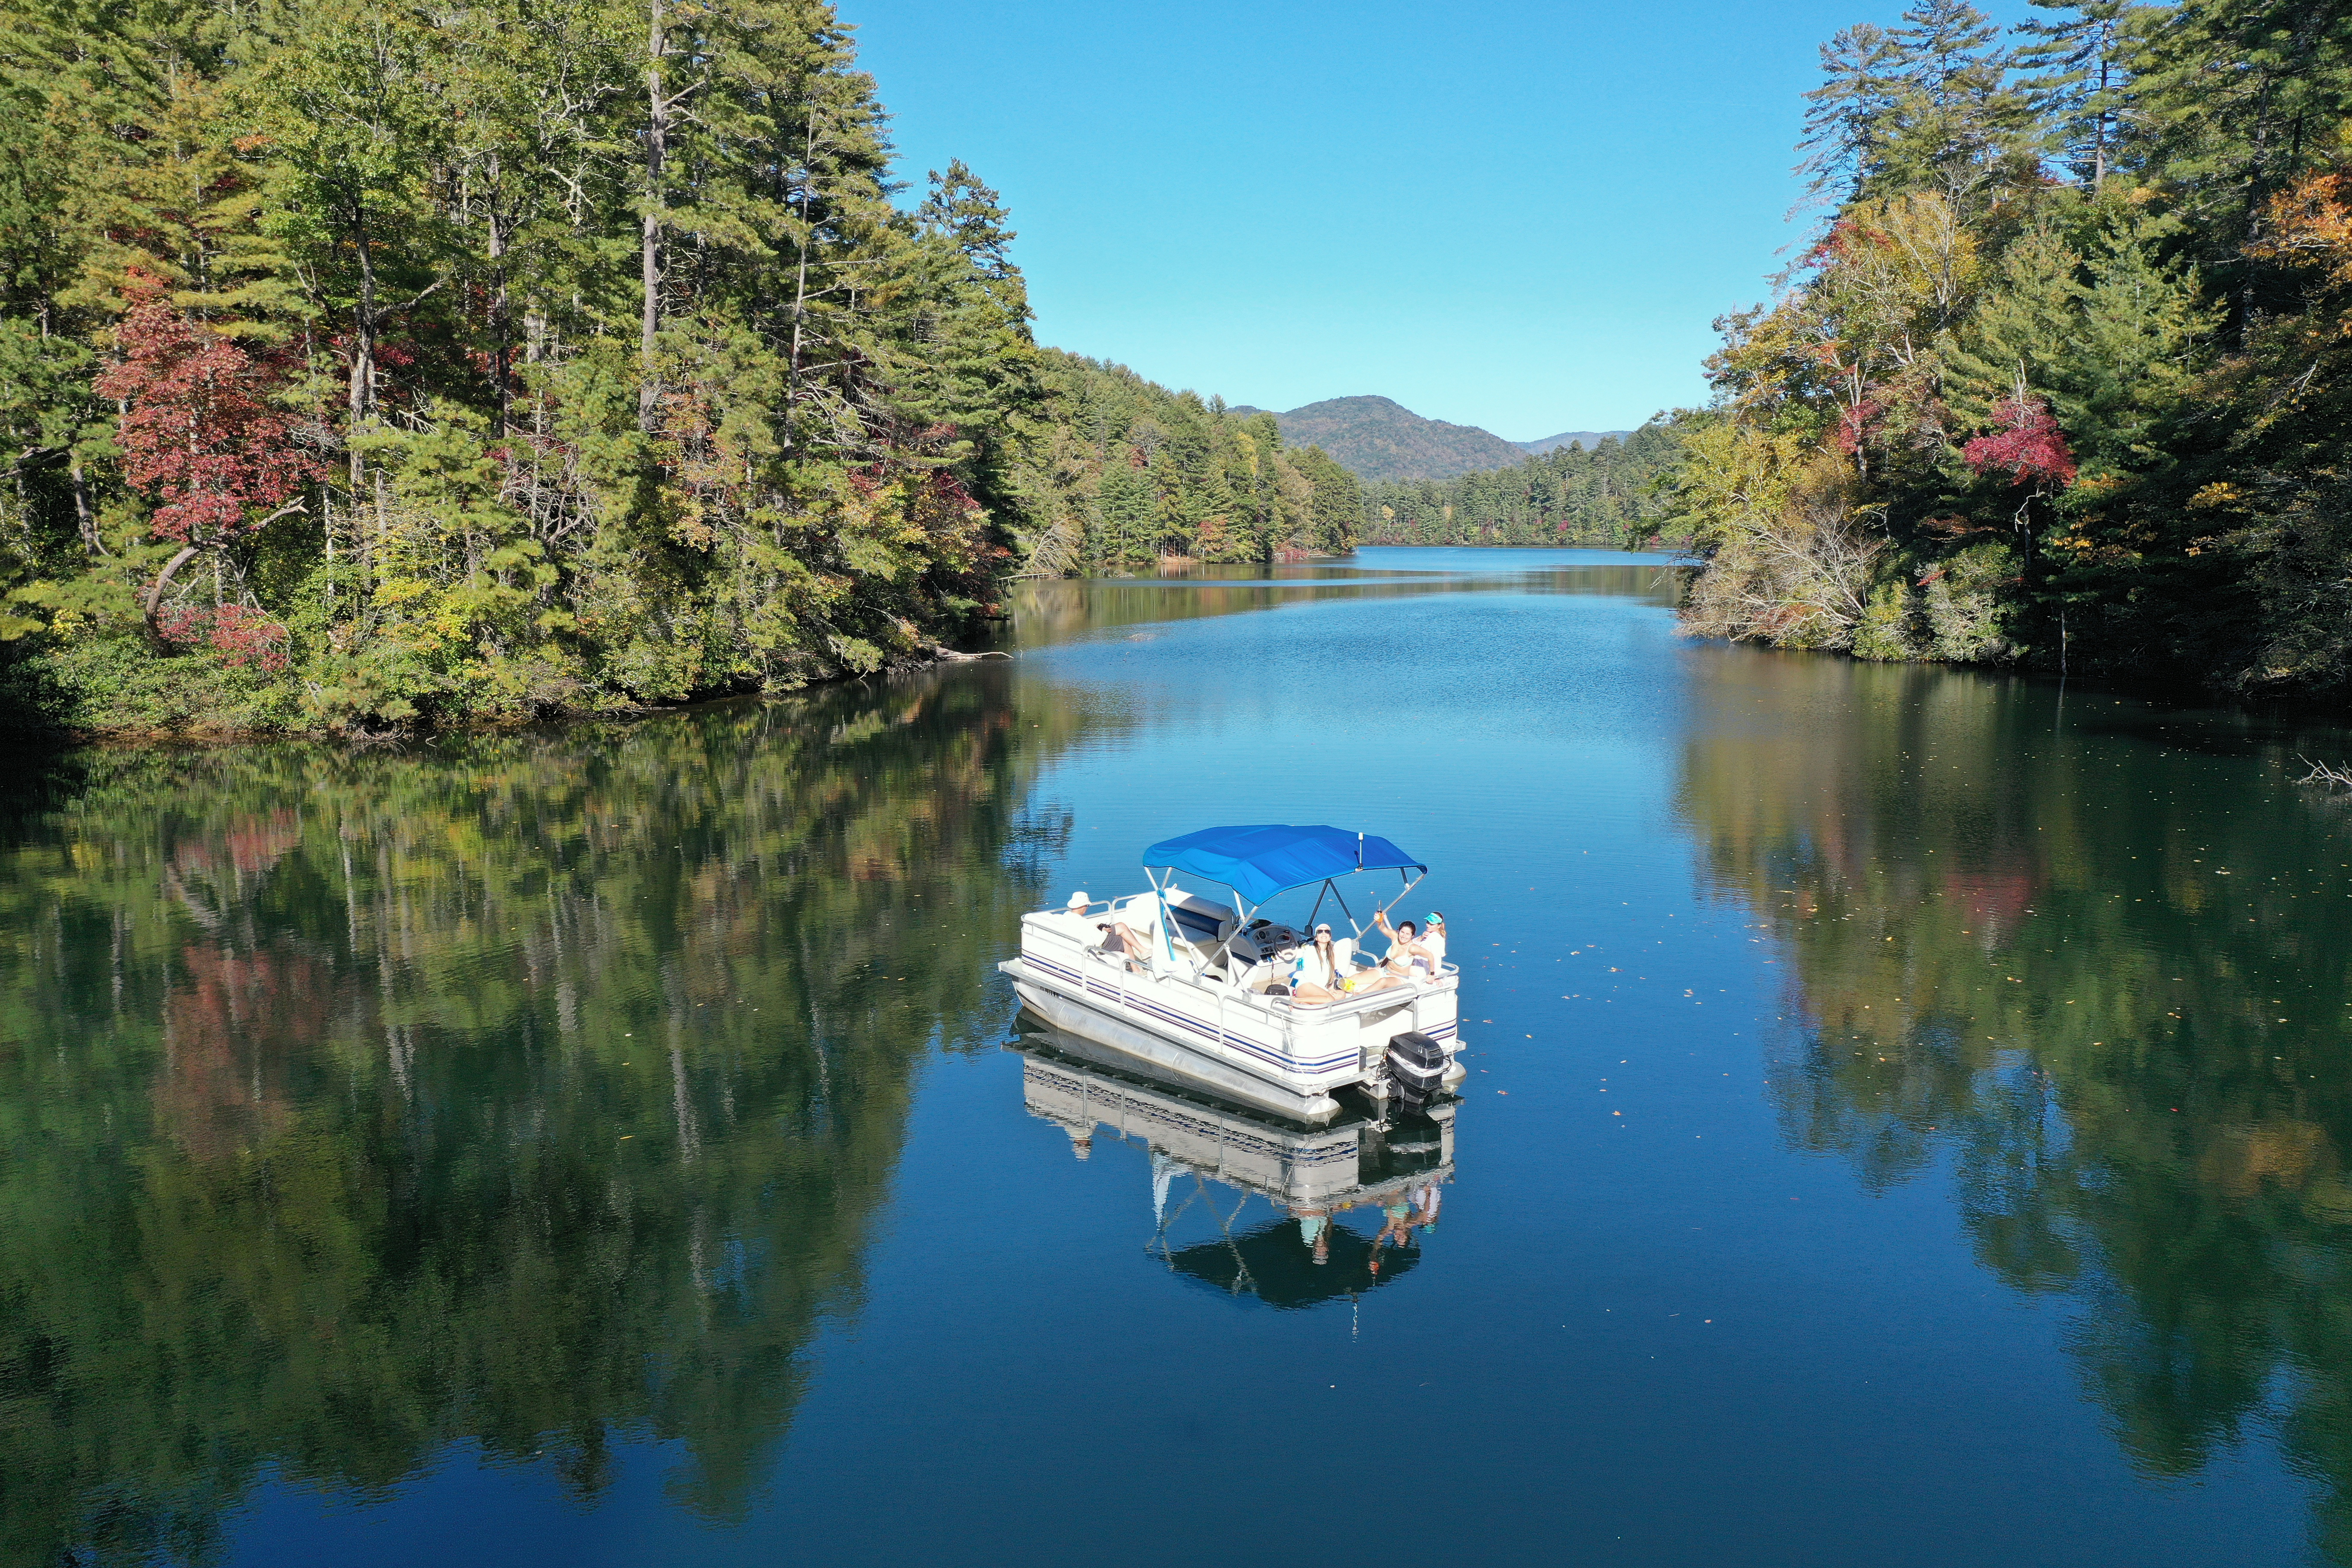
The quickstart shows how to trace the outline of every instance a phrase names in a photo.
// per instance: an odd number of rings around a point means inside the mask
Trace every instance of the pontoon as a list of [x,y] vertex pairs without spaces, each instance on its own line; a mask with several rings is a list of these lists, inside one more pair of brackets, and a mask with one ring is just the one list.
[[[1316,1005],[1288,996],[1282,954],[1306,940],[1328,902],[1353,933],[1337,943],[1347,973],[1369,980],[1378,964],[1357,950],[1370,930],[1410,892],[1427,870],[1388,839],[1323,826],[1262,825],[1211,828],[1154,845],[1142,857],[1151,889],[1104,901],[1076,902],[1024,915],[1020,957],[1001,963],[1027,1007],[1057,1028],[1099,1040],[1231,1099],[1315,1126],[1339,1113],[1335,1092],[1354,1085],[1383,1104],[1391,1091],[1391,1046],[1400,1036],[1418,1035],[1400,1058],[1425,1063],[1437,1057],[1443,1086],[1459,1083],[1458,966],[1445,962],[1401,984]],[[1402,886],[1372,920],[1358,921],[1339,885],[1348,879],[1396,871]],[[1284,893],[1320,885],[1304,931],[1264,917],[1260,911]],[[1123,924],[1146,941],[1146,953],[1106,951],[1101,925]],[[1180,886],[1179,876],[1223,889],[1229,903]]]

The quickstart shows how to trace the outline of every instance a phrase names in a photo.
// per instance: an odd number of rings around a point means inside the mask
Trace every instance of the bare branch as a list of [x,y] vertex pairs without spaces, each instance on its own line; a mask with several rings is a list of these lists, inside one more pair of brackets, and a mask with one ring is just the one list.
[[2304,763],[2309,771],[2302,777],[2294,781],[2298,785],[2319,785],[2326,788],[2352,790],[2352,763],[2331,765],[2298,754],[2297,761]]

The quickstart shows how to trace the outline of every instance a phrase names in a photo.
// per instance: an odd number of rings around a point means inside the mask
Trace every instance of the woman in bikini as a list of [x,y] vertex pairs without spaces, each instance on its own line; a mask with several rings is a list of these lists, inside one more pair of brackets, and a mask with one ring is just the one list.
[[1325,1005],[1338,1000],[1341,984],[1337,952],[1328,924],[1317,925],[1312,944],[1293,949],[1289,984],[1294,1005]]
[[1381,964],[1351,979],[1347,987],[1353,994],[1363,994],[1413,983],[1427,983],[1434,974],[1434,964],[1427,950],[1417,942],[1417,927],[1409,920],[1391,927],[1383,910],[1374,911],[1377,927],[1391,937],[1391,946]]

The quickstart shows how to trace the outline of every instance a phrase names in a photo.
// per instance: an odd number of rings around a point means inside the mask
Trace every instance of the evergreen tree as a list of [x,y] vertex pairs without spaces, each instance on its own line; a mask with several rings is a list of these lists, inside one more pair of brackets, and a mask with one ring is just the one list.
[[1268,414],[1241,415],[1215,400],[1159,387],[1120,366],[1048,350],[1036,356],[1043,397],[1035,417],[1022,425],[1012,447],[1011,470],[1034,513],[1057,519],[1055,536],[1073,541],[1066,555],[1048,554],[1040,571],[1134,570],[1170,557],[1238,563],[1347,552],[1360,509],[1355,480],[1317,448],[1289,449]]
[[2352,112],[2352,5],[2343,0],[2185,0],[2146,15],[2135,59],[2134,110],[2127,124],[2130,161],[2189,221],[2183,237],[2231,301],[2233,329],[2242,332],[2263,309],[2293,305],[2277,288],[2287,280],[2253,253],[2263,237],[2266,205],[2303,174],[2343,156],[2341,132]]
[[2033,111],[2048,129],[2053,151],[2076,177],[2096,190],[2103,185],[2119,138],[2122,113],[2129,99],[2132,58],[2137,44],[2133,26],[2150,8],[2133,0],[2032,0],[2036,7],[2054,14],[2053,20],[2028,20],[2016,29],[2026,41],[2017,52],[2016,63],[2028,76],[2026,92]]
[[[884,112],[836,16],[822,0],[475,0],[429,12],[364,0],[269,0],[247,9],[39,0],[1,29],[0,408],[17,481],[0,500],[0,688],[34,705],[27,716],[91,727],[374,725],[581,710],[799,682],[913,657],[987,602],[1003,570],[1076,526],[1025,465],[1049,423],[1003,204],[967,167],[953,163],[914,211],[898,206]],[[268,629],[269,668],[162,631],[223,621]],[[165,472],[153,429],[176,418],[205,474]],[[266,481],[251,457],[268,431],[284,459]]]
[[1999,191],[2032,178],[2031,104],[2010,79],[2013,63],[1991,22],[1964,0],[1918,0],[1891,31],[1863,25],[1846,29],[1821,50],[1824,84],[1810,92],[1801,173],[1808,174],[1812,195],[1838,205],[1921,190],[1936,190],[1956,207],[1972,209]]
[[[2010,57],[1968,6],[1934,0],[1886,35],[1849,31],[1827,52],[1808,128],[1809,167],[1838,208],[1773,304],[1725,317],[1715,407],[1691,423],[1673,490],[1709,563],[1693,586],[1687,619],[1694,629],[1889,658],[1928,657],[2174,674],[2234,689],[2352,697],[2352,638],[2342,635],[2352,541],[2337,525],[2348,449],[2345,182],[2352,177],[2352,5],[2231,0],[2045,5]],[[2071,178],[2034,177],[2030,149]]]

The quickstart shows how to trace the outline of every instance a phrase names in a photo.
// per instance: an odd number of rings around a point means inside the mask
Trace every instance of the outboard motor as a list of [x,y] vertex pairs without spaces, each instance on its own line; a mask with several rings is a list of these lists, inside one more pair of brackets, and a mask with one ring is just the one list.
[[1387,1046],[1387,1072],[1405,1104],[1417,1108],[1438,1095],[1450,1060],[1444,1044],[1419,1031],[1407,1031],[1393,1037]]

